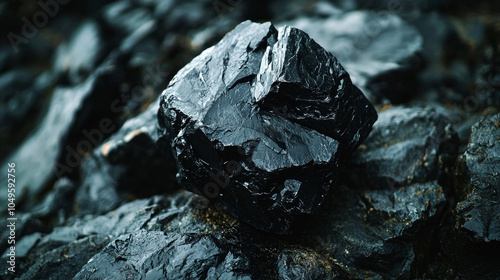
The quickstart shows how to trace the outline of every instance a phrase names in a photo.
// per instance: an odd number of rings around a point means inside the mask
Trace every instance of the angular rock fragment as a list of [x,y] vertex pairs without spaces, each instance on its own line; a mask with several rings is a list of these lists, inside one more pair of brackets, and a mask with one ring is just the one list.
[[468,278],[479,274],[486,279],[492,279],[500,275],[498,264],[500,260],[498,253],[500,248],[500,113],[483,119],[472,126],[470,140],[465,152],[457,162],[455,189],[458,202],[449,220],[449,224],[442,230],[441,241],[445,255],[451,262],[450,267],[461,278]]
[[405,279],[410,278],[412,271],[418,267],[426,265],[425,261],[420,259],[421,254],[428,255],[427,249],[430,240],[426,237],[438,217],[442,215],[445,206],[446,200],[442,187],[434,182],[423,184],[416,184],[395,190],[374,190],[362,191],[342,186],[334,191],[326,204],[328,207],[319,215],[310,229],[319,243],[319,248],[325,248],[338,265],[344,268],[355,277],[364,278],[380,277],[390,279],[400,278]]
[[161,222],[170,220],[183,210],[191,195],[186,192],[174,194],[167,198],[163,196],[155,196],[148,199],[141,199],[125,204],[113,211],[101,216],[88,215],[82,218],[72,217],[63,225],[56,226],[51,232],[29,224],[27,225],[33,234],[27,235],[20,231],[16,232],[19,236],[19,253],[26,252],[18,264],[19,273],[14,275],[7,273],[6,267],[7,263],[2,259],[0,267],[3,279],[71,279],[92,256],[96,254],[117,237],[143,229],[151,230],[156,229]]
[[348,75],[333,55],[323,49],[301,31],[290,27],[284,27],[278,31],[269,23],[259,24],[244,22],[229,33],[216,45],[208,49],[179,71],[162,95],[159,117],[161,139],[170,145],[178,164],[178,179],[185,188],[213,199],[231,214],[260,229],[277,233],[290,233],[301,221],[314,213],[324,199],[336,177],[339,162],[366,138],[377,115],[371,104],[351,82]]
[[458,138],[451,125],[445,117],[431,109],[394,107],[380,113],[378,121],[374,124],[372,132],[365,142],[353,155],[349,163],[349,170],[353,182],[361,186],[368,186],[380,188],[391,186],[402,186],[415,183],[437,180],[446,167],[450,167],[456,158],[458,150]]
[[[210,279],[252,279],[246,274],[242,273],[242,269],[250,270],[248,261],[240,260],[222,247],[217,240],[213,239],[210,235],[178,234],[169,234],[159,231],[148,231],[142,230],[134,233],[122,236],[111,243],[98,254],[91,258],[74,279],[104,278],[123,279],[130,277],[137,279],[144,277],[151,279],[202,279],[206,277]],[[107,268],[103,269],[102,264],[106,264]]]
[[157,114],[160,102],[156,101],[147,110],[138,116],[127,121],[122,127],[103,144],[95,149],[90,157],[85,159],[82,164],[82,180],[77,196],[79,215],[90,214],[103,214],[115,208],[129,197],[147,197],[178,188],[175,178],[175,162],[170,152],[166,155],[156,146],[157,134]]

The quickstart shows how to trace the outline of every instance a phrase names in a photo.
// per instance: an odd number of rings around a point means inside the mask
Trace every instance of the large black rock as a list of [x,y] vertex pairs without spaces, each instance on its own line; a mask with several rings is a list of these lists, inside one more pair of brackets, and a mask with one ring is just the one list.
[[277,233],[289,233],[306,218],[315,212],[324,199],[335,179],[340,161],[354,150],[368,135],[377,117],[375,109],[363,95],[352,83],[347,73],[333,55],[327,52],[300,30],[286,26],[278,31],[269,23],[258,24],[247,21],[239,25],[216,45],[206,50],[178,72],[162,95],[159,113],[160,141],[173,151],[178,164],[178,179],[186,189],[202,194],[214,200],[231,214],[260,229]]

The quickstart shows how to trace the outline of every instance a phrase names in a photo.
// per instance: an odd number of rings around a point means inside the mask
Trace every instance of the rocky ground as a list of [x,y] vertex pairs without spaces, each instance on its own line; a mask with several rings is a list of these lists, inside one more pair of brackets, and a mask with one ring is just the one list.
[[[0,231],[0,279],[500,279],[500,44],[500,6],[490,1],[458,4],[452,1],[242,1],[209,0],[185,1],[126,0],[110,1],[22,1],[0,3],[0,128],[3,195],[0,214],[6,230]],[[258,226],[261,219],[274,220],[266,209],[246,207],[252,211],[237,212],[230,199],[211,199],[183,190],[180,183],[192,191],[202,187],[192,181],[203,173],[184,162],[181,137],[175,151],[170,148],[173,137],[165,137],[165,115],[159,114],[161,93],[180,69],[246,19],[258,22],[270,21],[277,27],[289,25],[299,28],[338,59],[352,81],[374,105],[379,116],[367,138],[346,133],[354,142],[345,141],[343,134],[331,134],[343,146],[341,156],[331,160],[320,170],[312,168],[300,173],[308,188],[321,188],[322,203],[310,206],[316,213],[285,235],[268,232],[289,230],[281,224],[272,227]],[[246,73],[230,90],[262,96],[276,68],[263,69],[226,64],[242,57],[250,66],[253,50],[262,56],[265,50],[248,43],[247,47],[204,62],[215,88],[220,66]],[[313,118],[304,120],[299,113],[311,108],[307,102],[280,108],[280,91],[275,91],[260,103],[267,111],[284,118],[308,127],[298,135],[313,142],[330,133]],[[267,172],[249,174],[249,182],[270,178],[282,166],[295,166],[301,156],[285,162],[266,160],[253,157],[252,164]],[[212,111],[213,123],[225,126],[256,117],[252,114],[227,118],[232,111]],[[287,199],[297,181],[290,181],[285,191],[275,193],[284,209],[296,202]],[[8,169],[15,169],[15,201],[7,198]],[[180,90],[204,92],[187,76],[177,84]],[[8,202],[15,202],[15,231],[8,230]],[[261,78],[263,91],[246,88],[248,76]],[[277,125],[284,136],[299,128],[284,121]],[[212,155],[196,157],[196,164],[211,164]],[[322,116],[329,115],[329,106],[314,109]],[[357,103],[348,103],[337,112],[349,112]],[[13,250],[15,254],[15,274],[9,270]],[[313,149],[308,153],[315,161],[321,153]],[[226,144],[229,136],[212,134]],[[175,178],[179,166],[189,171]],[[331,58],[315,53],[315,58],[321,61]],[[258,35],[253,32],[235,42]],[[302,78],[308,86],[315,81]],[[226,115],[228,123],[219,122]]]

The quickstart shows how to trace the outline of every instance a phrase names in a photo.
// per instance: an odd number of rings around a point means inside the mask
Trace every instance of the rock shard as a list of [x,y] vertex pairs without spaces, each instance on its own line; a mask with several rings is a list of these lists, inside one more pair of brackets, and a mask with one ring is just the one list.
[[340,163],[367,137],[377,117],[376,111],[358,88],[353,85],[348,74],[333,55],[322,48],[304,32],[288,26],[276,30],[270,23],[259,24],[246,21],[227,34],[218,44],[206,50],[178,72],[162,95],[158,116],[160,131],[159,142],[165,147],[172,150],[178,165],[178,180],[187,189],[212,199],[233,215],[257,228],[273,233],[288,234],[317,210],[335,180]]

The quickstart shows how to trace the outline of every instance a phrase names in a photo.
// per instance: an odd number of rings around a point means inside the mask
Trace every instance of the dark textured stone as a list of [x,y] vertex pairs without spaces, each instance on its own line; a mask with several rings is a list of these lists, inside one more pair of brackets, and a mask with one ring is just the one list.
[[102,235],[95,235],[86,237],[51,250],[41,250],[31,255],[29,259],[31,263],[21,266],[17,275],[21,275],[21,277],[12,278],[12,274],[6,274],[4,279],[27,279],[31,280],[42,279],[71,279],[88,261],[91,257],[97,253],[112,240],[110,236]]
[[249,261],[250,265],[249,275],[254,279],[297,279],[301,277],[305,279],[347,279],[349,275],[327,254],[321,249],[315,250],[309,245],[315,242],[316,238],[309,236],[305,237],[301,236],[282,236],[278,238],[274,235],[257,230],[235,219],[224,212],[221,212],[215,204],[200,196],[192,196],[183,210],[171,219],[158,222],[167,233],[176,233],[204,235],[208,233],[219,241],[222,247],[229,248],[233,254]]
[[468,231],[473,235],[474,239],[481,240],[485,242],[495,241],[500,243],[500,114],[484,118],[472,127],[470,141],[464,154],[459,161],[459,165],[466,180],[457,183],[460,202],[457,205],[457,213],[461,224],[456,227]]
[[124,205],[109,213],[99,216],[88,215],[83,218],[71,217],[62,225],[57,226],[52,230],[43,230],[32,225],[27,224],[18,218],[18,222],[25,226],[31,227],[28,233],[21,228],[16,229],[16,237],[19,242],[16,245],[16,253],[22,253],[17,262],[18,273],[14,275],[7,273],[7,264],[3,258],[0,268],[7,280],[14,276],[23,279],[69,279],[76,275],[83,265],[87,263],[89,259],[100,251],[110,242],[121,235],[144,229],[151,230],[160,222],[171,219],[183,209],[190,195],[186,193],[178,193],[169,197],[157,196],[146,199],[137,200]]
[[[23,237],[19,243],[19,253],[23,253],[18,266],[20,273],[15,275],[5,273],[6,280],[16,276],[22,279],[68,279],[78,274],[76,278],[124,278],[123,275],[133,275],[137,278],[145,277],[175,279],[207,278],[212,279],[290,279],[302,276],[312,279],[345,279],[348,275],[328,255],[316,251],[304,244],[291,240],[282,240],[253,228],[218,210],[215,204],[202,197],[184,191],[167,196],[157,196],[128,203],[109,213],[99,216],[88,215],[82,218],[72,217],[65,225],[56,227],[50,234],[36,233]],[[0,267],[4,272],[6,262]]]
[[166,155],[156,146],[157,134],[157,114],[159,106],[158,100],[140,115],[127,121],[122,127],[103,144],[95,149],[90,157],[86,158],[82,164],[82,180],[77,196],[79,215],[90,214],[100,214],[108,212],[131,197],[147,197],[176,189],[178,186],[175,180],[175,162],[170,152]]
[[[16,240],[20,240],[26,235],[41,233],[48,233],[52,231],[54,224],[62,223],[73,211],[73,199],[75,191],[75,184],[66,178],[60,178],[55,184],[53,189],[45,195],[44,199],[28,212],[17,212],[16,229]],[[8,240],[10,231],[4,230],[0,236],[0,251],[4,251],[9,247]]]
[[[130,277],[137,279],[144,277],[152,279],[201,279],[205,278],[212,279],[250,279],[247,273],[241,272],[248,269],[248,262],[240,259],[221,247],[218,242],[208,235],[176,234],[166,234],[160,231],[139,231],[134,233],[122,236],[111,243],[102,251],[91,259],[73,279],[103,278],[110,277],[116,279],[123,279]],[[103,262],[107,264],[107,269],[102,269]]]
[[280,254],[277,261],[278,269],[278,279],[283,280],[306,279],[342,279],[346,277],[346,273],[339,273],[338,268],[336,268],[332,259],[313,250],[308,248],[302,248],[298,247],[294,248],[291,245],[290,248],[284,249]]
[[441,216],[446,202],[446,198],[441,187],[436,182],[422,184],[416,184],[395,190],[371,190],[363,191],[350,189],[345,186],[340,187],[334,191],[326,203],[326,207],[318,217],[313,226],[308,229],[317,240],[321,248],[323,248],[335,259],[337,264],[344,268],[354,276],[363,279],[367,278],[408,279],[417,267],[427,265],[424,261],[419,258],[420,254],[427,255],[429,240],[423,237],[431,225],[436,224],[436,217]]
[[178,73],[162,95],[159,119],[162,136],[171,147],[179,167],[178,179],[186,189],[200,193],[213,199],[233,215],[258,228],[277,233],[290,233],[301,221],[314,213],[324,199],[336,177],[339,161],[361,143],[367,136],[377,116],[375,110],[358,89],[352,85],[348,75],[335,58],[319,46],[304,33],[294,28],[286,27],[277,32],[270,23],[259,24],[244,22],[229,33],[215,46],[206,50]]
[[471,134],[469,144],[465,152],[457,161],[455,190],[458,202],[441,234],[441,240],[445,258],[450,261],[446,263],[454,273],[454,277],[469,278],[479,274],[485,279],[496,279],[500,273],[499,265],[500,259],[498,253],[500,249],[500,134],[500,114],[484,118],[471,127]]
[[349,163],[349,168],[354,182],[361,186],[384,187],[402,186],[419,182],[425,182],[439,179],[440,174],[444,173],[446,168],[451,166],[456,158],[458,150],[458,138],[451,125],[444,116],[429,108],[410,108],[394,107],[380,113],[378,121],[374,124],[372,132],[365,142],[353,155]]
[[[202,0],[131,0],[45,1],[17,0],[0,4],[0,28],[4,34],[0,52],[0,163],[16,162],[16,274],[5,273],[9,230],[0,231],[0,279],[72,279],[77,273],[90,279],[121,278],[236,279],[499,279],[498,202],[498,114],[500,79],[500,30],[495,24],[500,1],[452,2],[448,0],[353,0],[276,1]],[[321,117],[335,107],[338,116],[352,116],[349,110],[364,110],[360,103],[358,109],[324,97],[321,91],[310,90],[323,78],[315,73],[328,70],[327,64],[313,65],[315,60],[334,64],[326,52],[321,53],[291,29],[287,40],[279,41],[276,29],[268,28],[260,35],[251,28],[235,39],[232,51],[211,51],[212,61],[178,81],[196,104],[200,91],[218,100],[199,105],[208,112],[199,124],[242,131],[270,134],[240,147],[205,140],[206,128],[188,124],[182,135],[191,146],[179,142],[173,152],[169,137],[156,135],[158,95],[168,85],[170,78],[196,55],[218,42],[226,33],[244,19],[285,23],[303,30],[340,61],[355,85],[383,112],[397,110],[386,126],[375,125],[375,132],[355,150],[354,160],[346,155],[360,144],[349,130],[342,134]],[[208,179],[196,185],[204,195],[241,195],[227,190],[234,185],[259,180],[274,173],[291,181],[267,180],[262,197],[270,196],[276,205],[242,205],[255,210],[236,214],[260,216],[296,206],[299,201],[316,202],[304,195],[303,186],[323,191],[334,171],[312,172],[322,164],[313,161],[283,172],[280,166],[303,163],[325,153],[317,147],[333,139],[339,142],[337,158],[351,163],[340,167],[339,181],[310,220],[293,228],[300,234],[276,235],[259,230],[224,210],[216,202],[185,191],[171,193],[173,170],[168,152],[210,155],[188,166],[194,171],[181,174],[194,180]],[[82,130],[95,132],[103,118],[109,118],[114,128],[90,140]],[[247,175],[257,169],[251,157],[272,154],[282,155],[258,163],[268,169],[251,177]],[[345,91],[357,91],[339,72],[333,73],[331,83],[343,83]],[[313,141],[305,158],[296,144],[303,140]],[[298,56],[274,61],[299,45],[302,50]],[[287,100],[299,98],[298,91],[315,97],[292,104]],[[383,105],[404,101],[407,108],[388,108]],[[247,184],[249,194],[257,192],[262,185]],[[454,131],[458,132],[460,157],[455,161],[457,145]],[[220,129],[206,138],[222,136],[226,130]],[[210,170],[202,168],[216,162],[220,165]],[[20,35],[21,41],[12,42],[12,34]],[[249,110],[261,117],[246,118]],[[59,4],[55,11],[43,4]],[[320,87],[336,89],[328,81]],[[299,185],[299,178],[315,178]],[[126,250],[135,256],[118,256]],[[7,200],[1,200],[0,209],[5,209]],[[8,212],[0,210],[3,221]],[[308,135],[298,141],[293,136]],[[335,167],[333,162],[320,167]],[[248,102],[248,112],[241,109]]]
[[[132,275],[136,278],[149,277],[156,279],[190,279],[194,278],[221,279],[294,279],[293,277],[303,276],[312,279],[345,279],[348,275],[327,255],[315,251],[306,245],[280,240],[273,236],[254,229],[228,215],[218,210],[215,204],[202,197],[183,192],[168,197],[155,200],[160,204],[139,211],[135,210],[133,215],[124,215],[125,210],[139,209],[145,203],[128,203],[114,213],[106,214],[107,218],[98,217],[95,222],[87,222],[85,226],[77,224],[72,228],[84,236],[88,235],[90,227],[101,228],[99,232],[108,232],[110,228],[129,228],[124,233],[99,253],[92,257],[77,275],[76,279],[97,278],[112,274],[112,278],[123,278],[123,275]],[[117,222],[105,223],[110,217]],[[131,220],[134,226],[126,226]],[[143,217],[149,217],[146,224]],[[114,237],[119,231],[112,231]],[[95,232],[91,234],[102,234]]]

